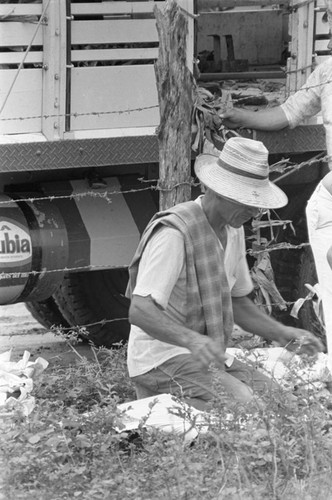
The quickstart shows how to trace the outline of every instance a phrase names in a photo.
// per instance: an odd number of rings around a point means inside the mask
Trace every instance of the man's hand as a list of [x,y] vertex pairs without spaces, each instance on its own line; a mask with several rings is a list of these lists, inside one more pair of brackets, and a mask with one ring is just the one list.
[[241,128],[239,127],[243,126],[244,118],[242,110],[240,110],[236,108],[231,108],[218,115],[222,118],[223,122],[223,125],[230,129]]
[[289,350],[295,352],[298,354],[303,354],[314,355],[324,350],[324,346],[320,340],[308,331],[302,329],[290,327],[285,327],[283,336],[277,339],[280,344],[284,346]]
[[213,361],[218,368],[224,368],[224,365],[226,357],[224,352],[221,346],[220,342],[215,341],[208,337],[204,335],[197,334],[194,340],[190,343],[189,348],[194,358],[197,362],[198,366],[203,369],[207,369]]

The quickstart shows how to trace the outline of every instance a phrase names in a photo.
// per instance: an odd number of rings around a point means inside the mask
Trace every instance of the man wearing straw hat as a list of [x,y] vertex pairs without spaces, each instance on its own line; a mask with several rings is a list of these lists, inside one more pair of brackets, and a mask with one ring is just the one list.
[[130,276],[127,293],[131,300],[129,315],[131,326],[128,348],[128,364],[129,374],[135,384],[138,399],[164,393],[180,394],[198,409],[204,409],[216,395],[212,387],[212,372],[207,370],[212,362],[219,368],[218,378],[226,392],[240,402],[250,401],[256,392],[263,393],[273,385],[272,380],[245,364],[229,358],[225,352],[234,322],[246,330],[290,348],[296,346],[300,353],[314,354],[324,349],[320,341],[307,331],[285,326],[266,315],[247,297],[253,288],[245,256],[244,223],[264,210],[282,207],[288,202],[283,191],[268,180],[268,151],[261,142],[239,137],[228,139],[219,157],[205,153],[198,156],[195,163],[195,171],[206,192],[196,200],[179,204],[168,210],[156,214],[146,228],[129,269]]

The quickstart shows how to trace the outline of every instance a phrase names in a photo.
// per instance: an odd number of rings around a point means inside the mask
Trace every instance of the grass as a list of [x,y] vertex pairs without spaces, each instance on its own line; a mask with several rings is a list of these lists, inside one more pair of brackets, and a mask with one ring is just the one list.
[[126,370],[126,348],[95,351],[93,362],[79,357],[75,366],[48,368],[36,383],[33,394],[36,398],[36,407],[27,420],[17,412],[10,420],[1,421],[2,479],[2,500],[45,500],[82,499],[185,500],[212,499],[267,500],[271,499],[294,500],[332,500],[332,400],[330,396],[323,396],[310,389],[298,394],[296,403],[288,403],[282,393],[267,397],[264,409],[254,403],[245,407],[223,399],[213,403],[213,419],[210,423],[208,434],[199,436],[190,446],[185,444],[179,435],[165,434],[156,429],[148,430],[142,428],[136,433],[119,434],[114,429],[120,420],[117,404],[135,399],[134,391]]

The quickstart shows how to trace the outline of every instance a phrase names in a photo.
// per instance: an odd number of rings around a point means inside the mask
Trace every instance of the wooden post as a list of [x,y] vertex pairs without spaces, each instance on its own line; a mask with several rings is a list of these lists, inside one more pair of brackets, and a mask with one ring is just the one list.
[[158,130],[159,154],[159,180],[160,196],[159,206],[160,210],[164,210],[184,201],[188,201],[191,197],[191,133],[193,102],[194,80],[187,66],[186,41],[188,30],[188,23],[186,15],[178,6],[174,0],[167,0],[162,9],[156,6],[154,10],[159,38],[159,56],[155,67],[160,113],[160,124]]
[[289,45],[290,56],[287,63],[286,97],[297,91],[306,81],[312,71],[313,57],[314,14],[314,2],[302,2],[302,0],[292,0],[291,5],[293,10],[289,17],[289,34],[291,38]]

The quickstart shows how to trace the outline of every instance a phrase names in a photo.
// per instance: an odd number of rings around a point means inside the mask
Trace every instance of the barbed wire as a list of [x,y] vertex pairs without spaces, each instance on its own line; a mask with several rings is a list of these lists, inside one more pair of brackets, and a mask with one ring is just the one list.
[[107,266],[100,264],[89,264],[89,265],[73,267],[66,267],[55,269],[43,269],[39,271],[35,270],[29,271],[24,271],[8,272],[2,271],[0,274],[0,281],[4,279],[19,278],[26,278],[30,276],[35,276],[56,273],[84,271],[92,271],[93,269],[106,270],[122,269],[128,266]]
[[[25,271],[8,272],[2,271],[0,274],[0,281],[5,279],[22,278],[27,278],[30,276],[34,276],[50,274],[55,273],[65,273],[83,271],[90,271],[98,269],[101,270],[108,270],[121,269],[129,266],[112,266],[100,264],[89,264],[89,265],[73,267],[63,267],[55,269],[48,269]],[[285,242],[281,242],[283,243],[278,243],[260,250],[247,249],[246,252],[248,255],[255,256],[266,252],[270,253],[274,251],[283,250],[297,250],[309,246],[309,243],[293,244]]]
[[67,331],[87,329],[87,328],[96,326],[100,325],[103,326],[107,324],[116,322],[121,321],[128,321],[128,317],[122,317],[120,318],[104,319],[94,322],[82,325],[75,325],[67,327],[60,326],[54,325],[50,328],[52,331],[55,330]]
[[[104,319],[94,322],[81,325],[74,325],[67,327],[60,325],[52,325],[50,328],[51,331],[57,331],[64,332],[77,331],[79,334],[81,330],[83,330],[100,325],[102,327],[108,324],[121,321],[128,321],[128,317],[119,317],[121,318]],[[287,309],[292,306],[298,301],[297,300],[293,301],[284,301],[283,304]],[[276,307],[280,306],[280,303],[269,303],[268,305],[272,307]],[[259,307],[265,307],[265,303],[255,303]],[[309,296],[302,298],[306,301],[312,300]]]
[[[67,327],[60,325],[52,325],[50,328],[51,331],[58,331],[62,332],[77,331],[79,334],[81,330],[83,330],[100,325],[102,327],[108,324],[121,321],[128,321],[128,317],[118,317],[120,318],[104,319],[94,322],[81,325],[74,325]],[[292,306],[298,301],[297,300],[293,301],[284,301],[283,304],[287,309]],[[276,307],[280,306],[280,303],[269,303],[268,305],[272,307]],[[256,303],[258,307],[265,307],[265,303]],[[310,296],[302,298],[306,301],[311,300]],[[83,334],[84,336],[84,331]]]
[[[40,201],[48,201],[52,202],[56,200],[67,199],[80,199],[89,196],[97,198],[105,199],[108,203],[112,203],[111,196],[117,195],[132,194],[138,192],[150,191],[171,192],[175,189],[185,185],[193,187],[199,186],[201,184],[193,179],[190,181],[182,181],[169,186],[160,183],[160,179],[149,179],[138,178],[137,180],[142,183],[156,183],[156,185],[119,190],[113,190],[111,191],[107,189],[101,191],[99,187],[98,190],[89,190],[77,193],[71,193],[67,195],[55,195],[27,197],[18,198],[18,193],[6,193],[9,199],[4,200],[0,200],[0,205],[7,205],[16,202],[34,203]],[[321,153],[308,160],[297,164],[295,163],[289,164],[289,159],[281,160],[270,166],[270,171],[275,172],[280,171],[283,167],[283,171],[288,170],[288,172],[276,178],[273,183],[277,183],[281,179],[306,166],[310,166],[330,160],[332,156],[326,155],[322,156]],[[9,198],[15,195],[15,198]]]
[[[61,118],[65,118],[69,117],[73,118],[77,118],[85,116],[95,116],[99,117],[110,115],[120,115],[128,113],[141,112],[148,110],[160,108],[158,104],[153,105],[136,107],[134,108],[117,110],[103,111],[76,112],[70,113],[61,113],[45,114],[25,116],[9,117],[0,118],[0,121],[6,122],[15,121],[20,121],[42,119]],[[319,88],[332,83],[332,78],[323,82],[313,85],[302,87],[294,92],[298,92],[302,91],[305,92],[311,89]],[[239,98],[235,99],[236,104],[241,104],[241,102],[246,102],[250,96],[244,96]],[[291,73],[299,71],[304,68],[301,68],[297,70],[293,70],[289,72],[285,71],[285,74]],[[290,95],[295,93],[293,92],[288,94]]]
[[[0,121],[6,122],[15,121],[34,120],[38,119],[65,118],[69,117],[73,118],[77,118],[85,116],[95,116],[99,117],[110,115],[120,115],[128,113],[141,112],[148,110],[160,108],[158,104],[153,105],[136,107],[127,109],[104,111],[75,112],[71,113],[59,113],[47,114],[24,116],[10,117],[0,118]],[[332,78],[314,85],[304,86],[294,92],[306,91],[324,86],[332,83]],[[236,104],[240,104],[247,101],[251,96],[244,96],[239,98],[235,99]],[[285,74],[291,73],[299,71],[304,68],[301,68],[297,70],[288,71],[290,72],[285,71]],[[288,95],[295,94],[293,92]]]
[[112,203],[111,196],[116,195],[132,194],[138,192],[149,191],[172,192],[173,190],[185,185],[190,186],[196,186],[200,184],[193,181],[185,181],[174,184],[169,187],[164,186],[158,181],[158,185],[139,188],[135,188],[117,191],[112,191],[106,190],[102,192],[98,191],[90,190],[78,193],[73,193],[66,195],[55,195],[21,198],[17,197],[17,192],[14,197],[7,200],[0,200],[0,205],[7,205],[16,202],[34,203],[40,201],[45,201],[47,200],[51,202],[56,200],[67,199],[80,199],[89,196],[103,199],[109,203]]
[[6,200],[1,200],[0,205],[9,204],[14,202],[12,201],[31,203],[48,200],[51,202],[56,200],[67,199],[80,199],[88,196],[105,199],[109,203],[113,202],[108,196],[123,194],[130,194],[135,192],[139,192],[152,190],[156,190],[159,188],[156,186],[150,186],[148,187],[131,189],[120,191],[110,191],[106,190],[102,192],[98,191],[89,190],[84,192],[78,193],[72,193],[68,195],[55,195],[35,197],[19,198],[14,198]]
[[146,106],[141,106],[141,107],[123,110],[101,111],[81,112],[52,114],[34,115],[26,117],[18,117],[0,118],[0,121],[19,121],[37,119],[60,118],[72,117],[76,118],[84,116],[99,116],[117,114],[122,114],[135,112],[139,112],[151,109],[159,108],[158,104],[154,105]]

